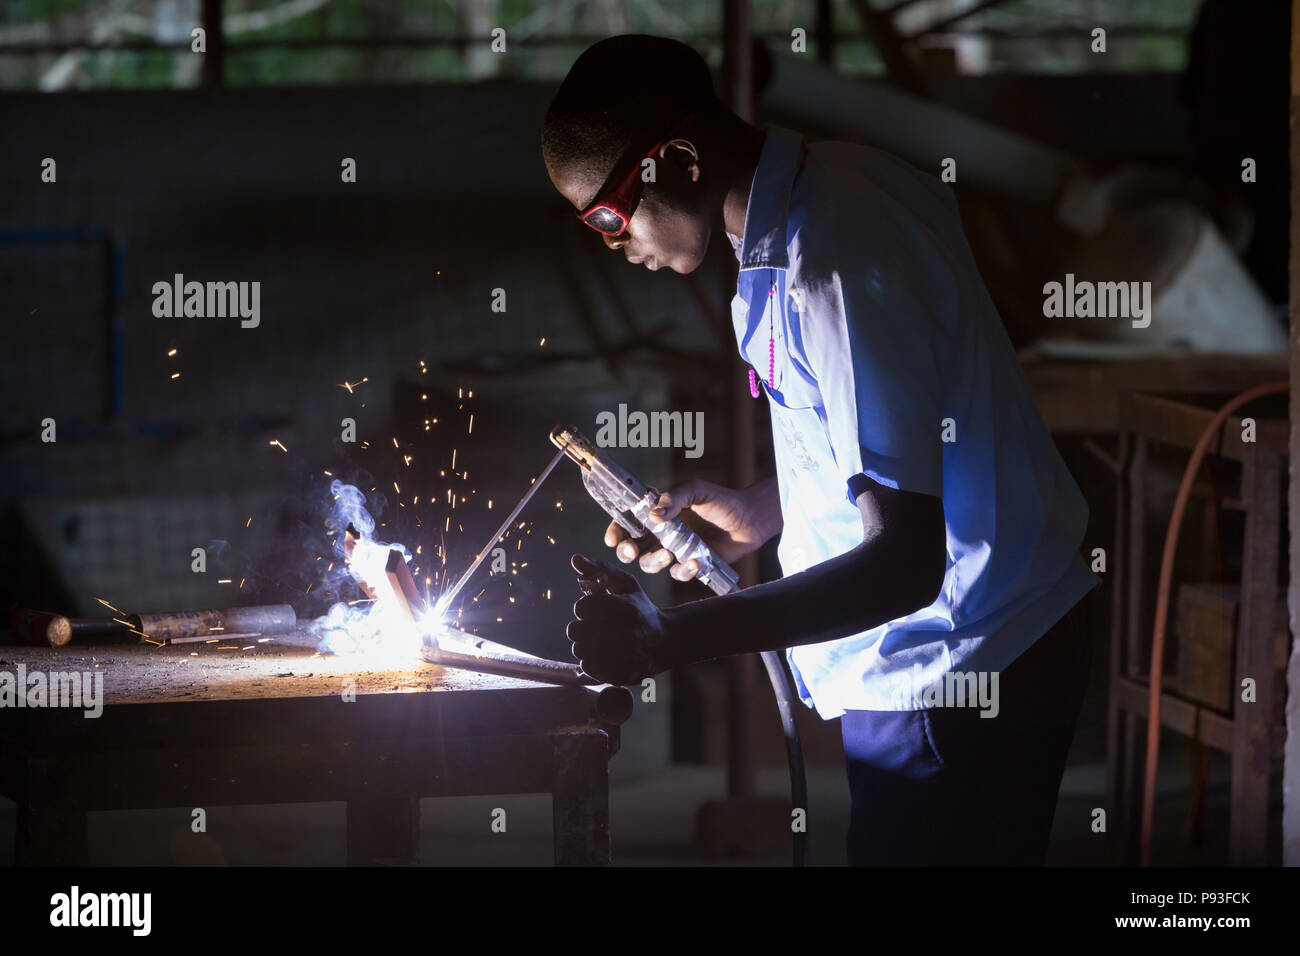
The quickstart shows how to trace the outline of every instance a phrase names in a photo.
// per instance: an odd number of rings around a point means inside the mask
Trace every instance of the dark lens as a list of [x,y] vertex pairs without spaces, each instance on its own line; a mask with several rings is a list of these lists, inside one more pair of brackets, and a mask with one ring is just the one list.
[[584,217],[584,222],[601,232],[610,235],[618,235],[624,228],[624,220],[620,215],[607,207],[601,206],[593,210]]

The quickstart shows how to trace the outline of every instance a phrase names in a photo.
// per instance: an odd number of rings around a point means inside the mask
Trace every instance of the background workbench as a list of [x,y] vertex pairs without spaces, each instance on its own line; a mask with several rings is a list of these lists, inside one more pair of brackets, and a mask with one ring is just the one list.
[[[519,793],[552,794],[555,860],[559,864],[609,864],[608,759],[618,750],[618,728],[595,717],[595,693],[581,686],[560,687],[442,668],[413,659],[383,661],[318,655],[313,637],[297,633],[265,643],[234,641],[166,646],[111,644],[48,648],[0,646],[0,670],[103,672],[103,714],[93,719],[71,708],[0,708],[0,791],[17,803],[16,860],[19,864],[83,864],[87,862],[87,811],[346,801],[348,864],[415,863],[421,797]],[[356,700],[344,700],[350,686]]]

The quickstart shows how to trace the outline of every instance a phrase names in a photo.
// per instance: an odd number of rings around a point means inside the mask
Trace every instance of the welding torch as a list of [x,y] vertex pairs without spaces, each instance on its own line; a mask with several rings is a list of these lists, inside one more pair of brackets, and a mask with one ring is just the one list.
[[590,496],[633,538],[653,537],[681,563],[694,560],[699,564],[698,579],[718,595],[728,594],[738,589],[740,580],[734,569],[719,557],[687,523],[679,517],[663,520],[654,518],[650,512],[658,506],[660,492],[642,483],[594,445],[583,433],[571,426],[556,426],[550,433],[551,441],[581,468],[582,481]]

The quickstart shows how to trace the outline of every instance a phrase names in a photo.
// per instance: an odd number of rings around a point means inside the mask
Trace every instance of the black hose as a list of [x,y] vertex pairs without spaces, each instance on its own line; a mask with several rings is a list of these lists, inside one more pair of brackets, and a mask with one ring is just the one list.
[[768,651],[761,654],[777,703],[785,737],[789,770],[792,805],[795,810],[802,810],[804,814],[803,825],[799,830],[792,830],[793,844],[793,867],[806,866],[807,846],[807,789],[805,767],[800,735],[795,718],[795,703],[797,696],[782,653],[777,651]]

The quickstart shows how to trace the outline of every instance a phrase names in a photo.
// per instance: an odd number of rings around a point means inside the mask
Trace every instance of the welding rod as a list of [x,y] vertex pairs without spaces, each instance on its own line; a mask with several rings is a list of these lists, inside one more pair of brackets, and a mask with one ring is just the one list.
[[436,605],[442,609],[449,608],[456,596],[464,587],[481,564],[491,551],[493,546],[506,532],[561,459],[566,455],[562,448],[552,459],[489,541],[468,568],[449,590],[439,597]]

